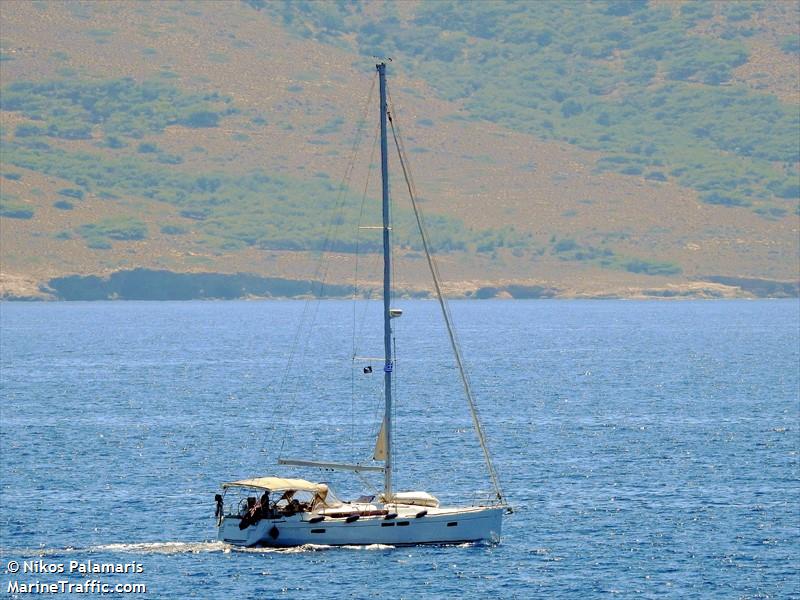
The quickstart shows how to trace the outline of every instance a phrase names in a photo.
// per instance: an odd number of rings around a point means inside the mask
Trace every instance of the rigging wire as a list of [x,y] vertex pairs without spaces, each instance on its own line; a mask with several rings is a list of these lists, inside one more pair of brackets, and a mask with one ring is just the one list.
[[[316,298],[309,298],[304,302],[304,306],[292,344],[286,366],[278,388],[278,396],[283,396],[287,390],[287,386],[302,333],[305,328],[309,307],[312,299],[316,300],[315,306],[308,329],[309,333],[303,346],[303,358],[304,358],[310,336],[310,331],[315,321],[320,299],[323,295],[329,267],[328,253],[331,249],[333,229],[343,222],[342,215],[347,188],[351,179],[364,130],[367,116],[376,85],[377,77],[372,78],[370,88],[352,145],[349,161],[339,185],[337,197],[334,207],[334,216],[328,224],[319,260],[311,280],[312,290],[317,282],[319,282]],[[282,427],[283,435],[277,457],[281,457],[288,434],[288,427]],[[262,453],[266,450],[268,432],[262,439]],[[297,381],[291,394],[292,402],[296,395]],[[274,437],[275,432],[274,427],[271,432]],[[270,446],[272,440],[270,435]]]
[[[345,193],[349,186],[355,166],[357,155],[363,135],[366,118],[371,103],[376,81],[373,79],[369,94],[362,114],[354,141],[349,162],[339,186],[339,193],[335,214],[329,223],[319,265],[315,277],[315,281],[319,280],[319,290],[315,298],[314,307],[301,357],[304,361],[311,338],[311,332],[315,324],[321,301],[323,297],[331,262],[329,254],[332,249],[332,245],[336,235],[331,235],[332,231],[337,232],[344,222],[343,215],[346,197]],[[293,402],[297,392],[297,384],[292,391],[291,398]],[[289,431],[284,430],[284,442]]]
[[350,438],[351,446],[351,457],[355,462],[355,425],[354,421],[355,407],[355,378],[356,374],[355,361],[357,354],[357,316],[359,273],[360,245],[361,241],[361,229],[370,180],[374,169],[373,162],[379,135],[379,127],[376,126],[369,162],[368,170],[362,196],[357,227],[353,291],[353,319],[351,373],[351,434]]
[[[373,285],[364,291],[363,308],[359,317],[357,313],[359,276],[361,272],[361,240],[360,231],[357,240],[354,293],[353,298],[353,318],[354,322],[353,333],[351,381],[351,406],[352,414],[355,415],[355,394],[354,383],[357,372],[355,364],[359,349],[362,345],[366,322],[371,302],[375,296],[377,290]],[[370,180],[375,165],[374,161],[380,129],[376,125],[366,182],[364,187],[359,218],[359,226],[363,221],[364,209],[369,188]],[[377,423],[376,429],[368,439],[376,438],[379,432],[382,421],[381,411],[384,399],[382,386],[374,406],[373,421]],[[380,259],[380,254],[372,253],[371,269],[368,264],[367,273],[378,271]],[[351,417],[351,450],[355,460],[355,436],[353,420]],[[362,475],[362,481],[366,481]]]
[[358,295],[360,250],[361,237],[360,228],[363,222],[364,210],[371,176],[374,169],[373,162],[379,134],[379,129],[377,126],[370,156],[369,167],[363,192],[358,222],[358,231],[356,239],[355,265],[354,272],[353,299],[353,326],[352,355],[354,359],[357,351],[356,323],[357,293]]
[[388,96],[391,109],[388,114],[388,118],[405,181],[409,194],[414,215],[422,240],[423,247],[432,277],[436,293],[444,318],[447,331],[455,357],[472,417],[473,423],[495,491],[496,497],[502,504],[506,503],[500,486],[499,479],[491,458],[467,374],[464,368],[459,344],[454,330],[448,304],[441,290],[439,273],[437,264],[429,249],[428,237],[423,215],[416,202],[415,188],[406,157],[405,149],[399,130],[399,125],[396,129],[392,115],[394,111],[391,95]]

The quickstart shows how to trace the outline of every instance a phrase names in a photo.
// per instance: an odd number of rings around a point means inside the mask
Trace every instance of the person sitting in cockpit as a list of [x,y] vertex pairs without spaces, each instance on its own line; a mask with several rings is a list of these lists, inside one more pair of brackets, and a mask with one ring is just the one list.
[[259,519],[262,518],[270,518],[269,499],[269,494],[266,490],[256,504],[254,508],[254,516]]
[[302,504],[298,500],[294,498],[290,500],[285,509],[286,515],[292,515],[298,512],[302,512]]

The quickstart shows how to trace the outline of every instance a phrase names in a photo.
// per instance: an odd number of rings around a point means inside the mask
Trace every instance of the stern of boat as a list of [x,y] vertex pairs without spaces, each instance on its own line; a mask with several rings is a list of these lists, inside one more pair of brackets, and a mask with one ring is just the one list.
[[218,540],[232,545],[241,546],[254,546],[262,543],[262,539],[268,535],[268,521],[262,520],[241,530],[239,526],[241,521],[240,517],[230,516],[226,516],[221,519],[218,528]]

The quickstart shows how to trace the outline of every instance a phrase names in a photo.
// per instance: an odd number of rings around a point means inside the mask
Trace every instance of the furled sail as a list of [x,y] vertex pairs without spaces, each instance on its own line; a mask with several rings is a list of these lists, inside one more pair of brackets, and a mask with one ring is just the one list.
[[373,459],[377,461],[381,461],[386,460],[387,453],[386,450],[387,449],[386,438],[385,419],[381,425],[381,426],[376,442],[373,454]]

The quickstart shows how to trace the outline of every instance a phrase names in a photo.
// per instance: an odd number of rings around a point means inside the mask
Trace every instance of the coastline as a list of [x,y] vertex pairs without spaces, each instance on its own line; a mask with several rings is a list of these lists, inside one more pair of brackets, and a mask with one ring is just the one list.
[[[0,301],[35,301],[174,300],[297,299],[319,296],[332,299],[353,297],[353,286],[341,283],[263,276],[250,273],[182,272],[139,268],[116,271],[103,275],[67,275],[43,281],[19,275],[4,273],[0,277]],[[688,281],[662,282],[649,286],[625,285],[566,285],[550,282],[522,281],[467,281],[450,283],[445,290],[447,297],[453,299],[601,299],[664,300],[800,298],[800,281],[782,281],[713,275]],[[431,291],[420,287],[408,287],[397,291],[397,297],[424,299],[431,297]]]

